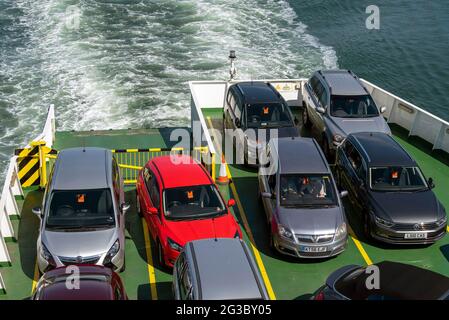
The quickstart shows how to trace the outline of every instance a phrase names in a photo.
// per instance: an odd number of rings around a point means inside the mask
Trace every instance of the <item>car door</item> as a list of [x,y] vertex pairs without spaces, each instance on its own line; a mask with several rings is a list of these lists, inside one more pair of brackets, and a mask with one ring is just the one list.
[[268,192],[272,194],[272,198],[262,198],[263,200],[264,207],[266,214],[268,223],[271,223],[274,211],[275,211],[276,207],[276,201],[275,197],[277,196],[276,187],[276,172],[265,176],[264,182],[264,186],[265,192]]
[[354,145],[350,141],[346,141],[342,149],[341,157],[339,158],[341,170],[340,174],[342,185],[344,185],[349,194],[349,199],[356,209],[361,210],[364,206],[364,201],[366,198],[366,165],[360,153]]
[[121,211],[121,205],[125,202],[124,199],[123,182],[121,178],[120,171],[117,162],[115,158],[113,158],[112,163],[112,167],[113,189],[114,197],[118,211],[117,218],[116,216],[118,222],[120,231],[119,235],[121,244],[124,244],[125,238],[124,233],[125,235],[125,222],[126,220],[125,213]]
[[[326,109],[327,101],[327,92],[325,86],[321,83],[323,82],[319,81],[314,92],[315,92],[315,101],[316,101],[315,105],[324,109]],[[324,114],[317,111],[314,114],[315,118],[314,122],[316,127],[319,132],[325,132]]]
[[318,125],[317,121],[318,117],[316,109],[318,105],[318,100],[317,96],[319,80],[316,76],[313,76],[307,84],[307,99],[306,104],[309,117],[310,121],[312,122],[314,126]]
[[149,229],[151,234],[154,239],[158,238],[159,230],[162,224],[160,215],[162,214],[160,203],[160,193],[159,184],[156,176],[153,171],[149,168],[145,167],[144,170],[145,190],[147,194],[144,198],[144,207],[147,208],[153,207],[158,209],[158,214],[149,214],[147,211],[145,214],[146,219],[149,225]]

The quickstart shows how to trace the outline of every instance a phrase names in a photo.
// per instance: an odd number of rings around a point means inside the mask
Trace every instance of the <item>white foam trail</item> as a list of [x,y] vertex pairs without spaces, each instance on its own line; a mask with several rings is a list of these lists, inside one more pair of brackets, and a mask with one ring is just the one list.
[[66,9],[75,1],[63,0],[17,0],[14,5],[23,11],[19,24],[24,30],[23,43],[8,59],[0,59],[0,68],[12,86],[13,91],[5,94],[0,86],[0,102],[4,101],[14,120],[5,124],[7,130],[0,131],[0,153],[11,152],[13,147],[26,143],[41,131],[48,105],[55,103],[58,129],[71,130],[188,125],[190,113],[187,81],[201,79],[226,79],[228,70],[227,55],[230,49],[237,50],[239,77],[245,78],[307,77],[315,68],[337,68],[337,57],[333,49],[320,43],[318,39],[307,33],[307,28],[286,1],[232,0],[165,0],[154,2],[121,1],[121,3],[107,3],[79,0],[80,30],[67,29]]

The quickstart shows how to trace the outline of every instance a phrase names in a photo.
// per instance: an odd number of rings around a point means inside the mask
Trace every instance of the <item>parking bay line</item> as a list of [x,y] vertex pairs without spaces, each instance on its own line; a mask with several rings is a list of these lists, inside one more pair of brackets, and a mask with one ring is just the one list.
[[37,261],[37,257],[35,261],[34,273],[33,278],[31,291],[31,295],[33,295],[36,289],[37,283],[39,279],[39,271]]
[[144,236],[147,261],[148,273],[152,300],[157,300],[158,298],[156,284],[155,271],[153,263],[153,258],[151,252],[151,241],[149,235],[148,228],[146,222],[144,218],[141,218]]
[[365,261],[366,264],[368,265],[372,265],[373,263],[366,251],[359,240],[354,236],[355,234],[350,226],[349,226],[348,230],[351,238]]
[[[253,235],[246,217],[246,214],[241,203],[240,199],[234,184],[232,181],[232,176],[227,163],[225,165],[228,178],[230,179],[230,187],[233,194],[244,225],[246,231],[257,263],[259,268],[266,287],[271,300],[277,300],[274,292],[266,270],[261,257],[259,250],[255,247],[254,243],[255,243]],[[208,115],[207,120],[211,129],[214,129],[212,124],[211,119]],[[213,141],[218,141],[215,136]]]

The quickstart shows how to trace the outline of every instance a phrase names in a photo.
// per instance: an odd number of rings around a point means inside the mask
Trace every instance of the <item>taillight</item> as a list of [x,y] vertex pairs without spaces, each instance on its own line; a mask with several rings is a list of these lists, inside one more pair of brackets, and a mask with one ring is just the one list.
[[325,296],[324,298],[324,294],[322,291],[320,292],[314,296],[314,300],[324,300]]

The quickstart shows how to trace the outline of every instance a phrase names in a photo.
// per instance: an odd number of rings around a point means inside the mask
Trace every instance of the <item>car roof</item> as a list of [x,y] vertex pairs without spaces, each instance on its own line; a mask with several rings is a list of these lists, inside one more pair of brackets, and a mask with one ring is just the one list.
[[315,173],[327,173],[330,171],[326,160],[322,152],[315,139],[311,138],[295,137],[286,137],[282,138],[271,139],[271,146],[274,146],[279,157],[279,166],[278,171],[282,174]]
[[108,188],[111,183],[111,178],[110,174],[112,166],[112,154],[110,150],[102,148],[86,147],[84,148],[75,148],[65,149],[59,152],[55,165],[52,181],[52,188],[57,190],[98,189]]
[[358,147],[366,161],[370,167],[377,166],[415,166],[417,165],[413,158],[402,148],[400,144],[389,135],[385,133],[377,132],[361,132],[348,135],[348,138]]
[[[39,299],[46,300],[111,300],[113,296],[112,288],[110,283],[113,272],[109,269],[101,266],[87,265],[79,265],[78,268],[80,276],[80,290],[71,290],[67,288],[65,279],[71,274],[66,272],[67,271],[66,267],[61,267],[50,271],[44,274],[43,278],[38,285],[43,287],[39,293]],[[83,279],[83,276],[91,276],[94,278],[88,279]],[[59,278],[61,281],[53,282],[55,278]],[[51,279],[50,283],[48,283],[43,279]]]
[[414,299],[423,300],[433,300],[446,298],[449,292],[449,278],[430,270],[417,267],[412,265],[389,261],[385,261],[375,264],[379,268],[380,280],[380,289],[366,289],[366,282],[368,277],[372,276],[372,272],[370,273],[363,272],[358,276],[347,281],[341,281],[340,286],[337,283],[337,291],[352,299],[366,299],[373,294],[385,296],[389,298],[408,300]]
[[348,70],[322,70],[318,72],[324,79],[331,88],[332,95],[366,95],[367,93],[365,89],[361,83],[353,73]]
[[257,270],[246,246],[242,240],[231,238],[226,239],[221,238],[217,239],[208,239],[193,241],[188,244],[189,249],[186,256],[190,263],[195,267],[200,295],[200,299],[212,300],[231,299],[261,299],[265,298],[262,292],[261,284],[257,277]]
[[238,88],[244,99],[243,103],[248,104],[258,103],[281,102],[282,98],[279,93],[275,90],[271,84],[269,83],[258,81],[252,82],[238,82],[232,86]]
[[154,158],[150,160],[156,168],[163,183],[163,188],[170,188],[199,185],[207,185],[212,183],[211,178],[201,165],[191,157],[186,155],[168,155]]

